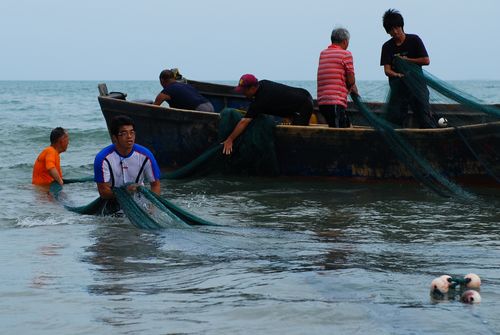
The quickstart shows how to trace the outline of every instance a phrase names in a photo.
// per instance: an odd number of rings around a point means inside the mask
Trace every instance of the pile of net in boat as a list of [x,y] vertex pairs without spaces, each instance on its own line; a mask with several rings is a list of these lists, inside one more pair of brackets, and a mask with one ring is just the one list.
[[54,198],[63,204],[66,209],[75,213],[91,215],[110,215],[122,210],[133,225],[139,228],[146,229],[177,228],[185,228],[194,225],[217,225],[193,214],[183,209],[142,186],[138,186],[134,192],[130,192],[126,186],[112,189],[116,199],[110,200],[99,198],[84,206],[74,206],[68,203],[66,195],[62,192],[62,188],[59,184],[54,182],[50,187],[50,191]]
[[[438,166],[433,165],[425,158],[426,152],[418,152],[405,138],[402,132],[395,129],[402,127],[391,123],[399,114],[398,109],[401,103],[399,91],[404,90],[410,91],[416,102],[423,106],[427,105],[430,109],[431,118],[424,117],[409,119],[419,124],[405,124],[405,126],[414,128],[418,126],[435,127],[450,127],[458,136],[460,142],[449,146],[451,160],[453,146],[465,146],[475,162],[474,166],[468,166],[468,169],[484,169],[496,182],[500,182],[500,147],[498,143],[498,134],[494,142],[485,141],[478,133],[478,125],[492,128],[484,129],[485,133],[493,133],[500,128],[500,109],[494,106],[484,104],[477,99],[461,91],[450,84],[439,79],[425,71],[419,66],[397,58],[395,64],[397,71],[405,75],[402,79],[391,84],[386,104],[383,109],[382,117],[378,117],[357,95],[352,97],[359,110],[368,121],[371,126],[378,130],[398,159],[406,165],[416,179],[433,191],[445,197],[456,196],[463,198],[469,198],[473,196],[450,179],[449,171],[445,171]],[[455,164],[467,164],[462,161]]]
[[221,120],[219,124],[218,143],[207,150],[201,155],[188,164],[173,172],[163,174],[161,178],[170,179],[176,179],[196,175],[214,174],[235,175],[274,176],[279,175],[279,168],[275,150],[274,137],[274,131],[276,124],[275,120],[272,116],[262,114],[257,117],[249,124],[245,130],[233,143],[233,151],[231,155],[224,155],[222,152],[222,142],[229,136],[243,116],[242,112],[236,109],[231,108],[227,108],[220,112]]

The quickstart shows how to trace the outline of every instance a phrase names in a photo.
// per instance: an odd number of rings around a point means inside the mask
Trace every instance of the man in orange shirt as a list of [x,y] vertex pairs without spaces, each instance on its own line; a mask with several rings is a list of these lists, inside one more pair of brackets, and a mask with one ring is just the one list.
[[50,135],[50,139],[51,145],[44,149],[37,158],[34,164],[33,171],[32,184],[39,185],[47,185],[54,181],[63,186],[62,171],[60,165],[60,153],[65,152],[67,149],[69,142],[69,136],[66,130],[58,126],[57,128],[53,129]]

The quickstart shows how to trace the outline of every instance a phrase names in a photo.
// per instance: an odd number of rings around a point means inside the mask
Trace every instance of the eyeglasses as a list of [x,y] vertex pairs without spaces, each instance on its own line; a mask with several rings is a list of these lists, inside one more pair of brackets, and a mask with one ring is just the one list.
[[130,130],[132,131],[122,131],[118,132],[118,134],[117,135],[121,137],[126,137],[130,136],[131,137],[135,136],[135,130]]

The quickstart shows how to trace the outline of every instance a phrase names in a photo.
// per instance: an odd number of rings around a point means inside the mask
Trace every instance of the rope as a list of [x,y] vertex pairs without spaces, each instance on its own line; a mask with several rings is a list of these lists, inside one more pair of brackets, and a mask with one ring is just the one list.
[[195,159],[189,163],[173,172],[165,173],[161,175],[160,179],[179,179],[187,177],[198,171],[200,167],[218,154],[222,151],[222,144],[216,144],[207,150]]
[[87,177],[73,178],[69,178],[67,179],[63,178],[63,180],[64,184],[79,183],[93,181],[94,179],[94,177],[92,176],[85,176]]

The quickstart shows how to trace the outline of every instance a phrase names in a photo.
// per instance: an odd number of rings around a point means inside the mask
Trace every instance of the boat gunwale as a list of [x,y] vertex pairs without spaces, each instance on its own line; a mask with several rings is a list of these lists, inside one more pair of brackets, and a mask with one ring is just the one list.
[[[220,114],[212,112],[197,111],[193,110],[175,108],[155,105],[138,101],[129,100],[125,100],[109,96],[98,96],[98,100],[104,100],[113,101],[113,103],[128,105],[138,105],[151,110],[157,110],[174,112],[179,115],[183,115],[194,118],[202,116],[214,120],[220,120]],[[284,132],[291,129],[298,130],[302,130],[306,133],[321,131],[335,132],[360,133],[378,132],[378,130],[372,127],[361,126],[357,127],[357,126],[346,128],[337,128],[329,127],[325,124],[312,124],[308,126],[288,125],[279,124],[276,126],[277,132]],[[395,132],[403,134],[449,134],[453,133],[458,129],[463,130],[479,128],[495,125],[500,126],[500,121],[483,123],[442,128],[427,128],[423,129],[419,128],[399,128],[395,129]],[[164,118],[171,119],[167,116],[173,116],[175,115],[163,114]],[[161,114],[151,115],[151,118],[161,116]],[[133,111],[136,113],[139,111]]]

